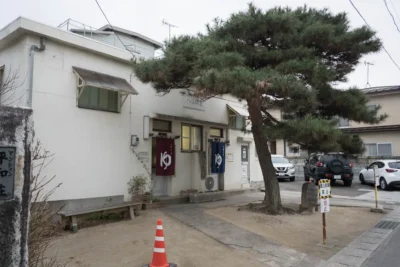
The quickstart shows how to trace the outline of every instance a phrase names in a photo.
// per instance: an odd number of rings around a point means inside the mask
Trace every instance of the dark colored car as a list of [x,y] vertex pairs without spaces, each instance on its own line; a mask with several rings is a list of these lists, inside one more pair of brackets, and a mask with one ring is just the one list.
[[318,154],[314,153],[305,161],[304,172],[305,181],[309,181],[312,177],[317,186],[320,179],[330,179],[332,185],[337,180],[342,180],[345,186],[351,186],[354,174],[353,173],[353,164],[349,160],[346,154],[337,152],[330,152],[332,153]]

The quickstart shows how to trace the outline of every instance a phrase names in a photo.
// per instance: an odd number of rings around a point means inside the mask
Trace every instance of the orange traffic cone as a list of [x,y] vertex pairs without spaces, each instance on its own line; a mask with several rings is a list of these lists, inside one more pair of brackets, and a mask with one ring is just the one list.
[[157,223],[155,241],[153,251],[153,255],[152,262],[148,265],[143,266],[145,267],[177,267],[177,265],[172,263],[168,263],[166,254],[164,237],[163,228],[161,219],[158,219]]

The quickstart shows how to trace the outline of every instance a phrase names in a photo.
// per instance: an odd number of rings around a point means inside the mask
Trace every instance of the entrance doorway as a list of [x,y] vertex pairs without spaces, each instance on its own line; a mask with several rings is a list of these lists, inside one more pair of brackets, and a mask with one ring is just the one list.
[[156,138],[152,138],[152,179],[153,195],[156,196],[167,196],[168,192],[168,185],[167,180],[168,182],[168,177],[164,176],[156,176]]
[[249,145],[241,145],[241,182],[244,183],[250,183],[250,175],[249,156]]
[[270,153],[273,154],[277,154],[277,150],[276,141],[270,141]]

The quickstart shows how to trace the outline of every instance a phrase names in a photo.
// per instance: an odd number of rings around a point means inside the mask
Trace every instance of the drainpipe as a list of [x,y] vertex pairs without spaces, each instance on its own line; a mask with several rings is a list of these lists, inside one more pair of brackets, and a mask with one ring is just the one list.
[[30,57],[29,75],[29,79],[28,98],[27,103],[28,107],[32,108],[32,104],[33,86],[33,82],[34,62],[34,52],[36,51],[40,52],[45,50],[46,47],[44,43],[44,39],[42,36],[40,39],[40,46],[34,45],[33,44],[30,48],[29,58]]

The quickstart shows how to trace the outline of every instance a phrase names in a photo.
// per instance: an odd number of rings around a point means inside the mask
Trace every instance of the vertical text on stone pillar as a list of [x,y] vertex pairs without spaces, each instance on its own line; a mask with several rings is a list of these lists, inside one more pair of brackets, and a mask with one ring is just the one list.
[[0,147],[0,201],[8,200],[13,199],[14,195],[14,191],[15,159],[16,149],[13,147]]

